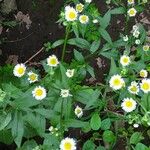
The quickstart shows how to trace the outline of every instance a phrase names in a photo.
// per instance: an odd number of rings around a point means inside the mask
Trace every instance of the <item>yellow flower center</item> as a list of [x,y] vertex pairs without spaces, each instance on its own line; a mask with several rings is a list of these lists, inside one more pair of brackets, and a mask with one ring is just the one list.
[[137,91],[137,87],[136,86],[132,86],[130,90],[133,92],[136,92]]
[[81,19],[84,23],[85,22],[87,21],[87,16],[82,16]]
[[143,82],[142,87],[144,90],[149,90],[150,89],[150,85],[148,83],[144,83]]
[[113,83],[115,86],[119,86],[121,83],[122,82],[118,79],[115,79]]
[[57,62],[56,58],[51,58],[49,63],[52,65],[56,65],[57,63]]
[[132,0],[128,0],[128,2],[132,3],[134,1]]
[[72,145],[70,144],[72,143],[66,142],[64,145],[64,150],[71,150]]
[[23,74],[24,72],[24,68],[20,67],[18,70],[19,75],[20,74]]
[[140,75],[141,77],[145,77],[145,73],[142,71],[141,70]]
[[134,15],[135,14],[135,10],[131,9],[129,13],[130,15]]
[[150,50],[149,49],[149,46],[143,46],[143,50],[146,51]]
[[127,58],[123,58],[123,62],[126,63],[130,62],[129,61],[129,59]]
[[70,12],[69,15],[70,20],[71,19],[75,19],[76,18],[76,14],[74,12]]
[[76,6],[76,11],[77,9],[80,13],[83,9],[83,6],[79,4],[79,5]]
[[133,105],[134,104],[130,101],[126,101],[125,103],[126,107],[131,108]]
[[31,74],[29,77],[31,81],[37,80],[36,79],[36,75],[35,74]]
[[76,110],[77,114],[81,113],[81,111],[82,110],[78,109]]
[[43,90],[41,89],[37,89],[35,93],[36,96],[42,96],[43,92]]

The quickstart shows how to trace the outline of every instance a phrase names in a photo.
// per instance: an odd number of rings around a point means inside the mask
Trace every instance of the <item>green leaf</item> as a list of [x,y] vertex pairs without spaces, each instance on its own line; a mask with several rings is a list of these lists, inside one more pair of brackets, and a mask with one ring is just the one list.
[[81,53],[76,50],[74,50],[74,55],[76,60],[82,62],[84,62],[84,58],[82,54],[83,53]]
[[116,139],[116,138],[113,132],[109,130],[108,130],[104,131],[104,132],[102,136],[104,141],[110,143],[115,141]]
[[55,48],[63,44],[64,42],[64,40],[62,39],[55,41],[52,45],[52,46],[50,47]]
[[3,122],[0,122],[0,131],[4,129],[9,123],[11,120],[11,113],[8,113],[8,115],[6,117],[3,121],[1,120]]
[[89,140],[85,142],[83,146],[82,150],[94,150],[95,148],[95,144],[90,140]]
[[134,132],[130,138],[130,144],[135,144],[139,143],[142,139],[144,139],[141,133],[139,132],[135,132],[135,134]]
[[102,130],[106,130],[110,129],[111,124],[111,120],[108,118],[103,120],[102,119],[101,128]]
[[91,118],[90,123],[92,129],[95,130],[99,130],[99,129],[101,126],[101,119],[98,113],[94,113]]
[[94,41],[91,45],[90,51],[92,54],[97,51],[100,45],[100,40],[96,41]]
[[95,78],[94,68],[88,65],[86,68],[89,74],[94,78]]
[[109,76],[111,76],[115,74],[117,74],[118,70],[118,69],[115,62],[113,58],[111,58],[111,65],[109,73]]
[[115,8],[109,12],[111,12],[111,14],[125,14],[126,13],[126,9],[123,7],[118,7],[120,8]]
[[37,142],[36,144],[35,140],[31,139],[33,140],[27,141],[25,142],[22,147],[17,149],[18,150],[31,150],[37,146]]
[[104,29],[101,27],[100,26],[99,31],[101,35],[108,43],[112,45],[112,41],[110,36],[108,32]]
[[143,144],[142,143],[138,143],[135,148],[135,150],[149,150],[149,148]]
[[95,149],[98,150],[106,150],[105,147],[101,146],[99,146]]

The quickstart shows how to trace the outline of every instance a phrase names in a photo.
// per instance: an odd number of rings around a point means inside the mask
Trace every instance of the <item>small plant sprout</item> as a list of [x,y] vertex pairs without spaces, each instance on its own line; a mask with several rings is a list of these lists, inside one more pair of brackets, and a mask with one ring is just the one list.
[[116,74],[118,75],[113,75],[110,80],[109,83],[111,88],[115,90],[118,90],[125,86],[125,83],[123,79],[120,75]]
[[122,109],[126,112],[131,112],[136,109],[136,105],[137,105],[136,101],[131,98],[124,98],[122,104],[121,105]]
[[30,83],[34,83],[34,82],[38,81],[38,75],[35,73],[31,71],[28,73],[28,80]]
[[38,86],[32,91],[33,98],[34,96],[36,100],[41,100],[45,98],[46,96],[46,89],[44,87]]
[[126,35],[127,36],[123,36],[123,41],[126,42],[129,40],[128,36]]
[[139,87],[137,82],[133,81],[132,80],[130,87],[129,85],[128,90],[131,94],[135,94],[138,95],[139,91]]
[[60,150],[76,150],[77,149],[76,146],[76,141],[72,138],[67,137],[61,141],[60,146]]
[[140,89],[145,93],[149,93],[150,91],[150,79],[142,79],[142,82],[140,84]]
[[79,18],[80,23],[85,24],[87,24],[89,21],[89,17],[86,15],[81,15]]
[[78,13],[73,7],[67,6],[65,8],[65,17],[66,21],[71,22],[77,20],[78,14]]
[[147,52],[148,50],[149,52],[149,45],[144,45],[143,47],[143,51]]
[[135,3],[134,0],[128,0],[128,4],[131,5]]
[[66,98],[73,95],[70,94],[70,91],[67,89],[61,89],[61,91],[60,96],[64,98]]
[[135,8],[130,8],[127,13],[128,13],[129,17],[134,17],[135,16],[137,12]]
[[75,70],[73,69],[67,69],[66,74],[67,77],[70,78],[74,76],[74,74]]
[[76,11],[80,13],[83,11],[84,7],[84,5],[80,3],[76,5]]
[[14,76],[19,77],[21,77],[25,74],[26,68],[24,64],[18,64],[14,67],[13,72]]
[[145,78],[149,75],[148,74],[147,70],[142,69],[140,72],[140,77]]
[[130,57],[125,55],[123,55],[122,57],[121,55],[120,61],[121,65],[125,67],[126,66],[128,66],[131,62]]
[[59,63],[59,62],[56,56],[54,55],[52,55],[48,57],[47,60],[47,65],[51,67],[56,67]]
[[81,107],[77,106],[76,105],[75,111],[74,111],[76,116],[79,118],[81,118],[83,115],[83,111]]

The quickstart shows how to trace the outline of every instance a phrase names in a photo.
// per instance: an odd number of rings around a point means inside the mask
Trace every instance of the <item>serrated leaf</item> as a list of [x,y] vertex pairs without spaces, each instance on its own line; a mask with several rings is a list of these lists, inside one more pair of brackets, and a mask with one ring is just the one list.
[[91,118],[90,123],[90,125],[93,130],[98,130],[101,126],[101,119],[98,113],[94,113]]

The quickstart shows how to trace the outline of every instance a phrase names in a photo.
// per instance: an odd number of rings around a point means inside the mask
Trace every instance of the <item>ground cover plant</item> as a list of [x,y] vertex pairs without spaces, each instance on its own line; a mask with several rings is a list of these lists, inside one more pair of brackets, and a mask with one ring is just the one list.
[[[37,51],[32,53],[31,57],[28,57],[28,51],[23,52],[29,59],[24,58],[24,56],[19,58],[10,51],[3,51],[12,46],[11,43],[22,42],[16,46],[26,47],[24,40],[30,43],[28,48],[40,44],[38,39],[35,44],[33,39],[41,36],[45,37],[44,31],[48,35],[48,29],[43,25],[48,23],[44,19],[39,23],[35,23],[36,19],[30,17],[30,13],[21,11],[17,8],[18,1],[0,1],[2,18],[0,25],[1,43],[2,47],[0,50],[2,60],[0,70],[0,149],[35,150],[119,150],[150,150],[150,63],[150,51],[149,47],[150,43],[149,12],[149,2],[145,0],[140,0],[136,1],[132,0],[113,0],[99,1],[85,0],[81,1],[77,0],[68,0],[61,2],[58,10],[53,10],[57,15],[55,22],[56,29],[51,27],[57,34],[54,40],[48,37],[41,42],[41,48]],[[39,12],[44,2],[32,0],[29,6],[33,12]],[[11,40],[12,35],[10,31],[14,29],[15,32],[19,31],[18,37],[23,32],[28,33],[24,37]],[[45,6],[55,7],[59,1],[50,0],[45,2]],[[4,62],[6,56],[9,58]],[[63,29],[57,32],[58,28]],[[101,4],[101,10],[98,9]],[[45,7],[44,11],[48,10]],[[13,17],[10,17],[12,12]],[[39,55],[43,56],[41,59]]]

